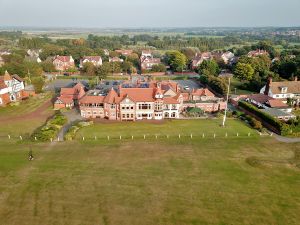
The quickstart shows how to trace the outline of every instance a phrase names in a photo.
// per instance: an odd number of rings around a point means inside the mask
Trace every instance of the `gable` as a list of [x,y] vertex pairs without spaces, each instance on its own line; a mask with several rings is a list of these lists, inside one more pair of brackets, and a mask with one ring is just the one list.
[[173,97],[177,95],[176,92],[171,89],[167,90],[164,94],[164,96],[169,96]]
[[124,98],[120,103],[121,104],[134,104],[136,103],[132,100],[131,100],[128,96]]

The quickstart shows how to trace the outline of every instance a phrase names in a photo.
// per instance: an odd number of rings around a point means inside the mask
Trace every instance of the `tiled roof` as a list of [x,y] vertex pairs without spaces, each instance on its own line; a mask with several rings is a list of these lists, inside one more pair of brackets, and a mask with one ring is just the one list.
[[281,91],[281,87],[287,87],[287,93],[289,93],[300,94],[300,81],[284,81],[282,82],[273,82],[270,84],[270,88],[273,94],[282,94]]
[[115,98],[119,96],[118,95],[114,89],[112,88],[109,92],[107,96],[105,98],[105,102],[110,104],[115,103]]
[[179,104],[178,100],[174,99],[176,98],[170,97],[165,97],[163,100],[164,104]]
[[73,101],[72,97],[68,96],[61,96],[57,98],[59,100],[66,104],[71,103],[73,103]]
[[70,56],[57,56],[54,58],[63,62],[70,62],[71,58]]
[[214,94],[206,88],[204,89],[197,89],[192,92],[192,95],[195,96],[205,96],[214,97]]
[[96,103],[94,104],[104,103],[105,96],[97,96],[87,95],[85,96],[79,100],[80,103],[87,104],[91,104]]
[[250,99],[262,104],[264,104],[268,101],[273,99],[273,98],[267,95],[263,94],[254,94],[246,96]]
[[125,97],[127,94],[133,101],[138,102],[153,102],[154,100],[153,96],[154,94],[154,89],[152,88],[120,88],[120,97]]
[[267,101],[268,105],[270,105],[271,108],[288,108],[289,106],[281,101],[282,100],[275,99],[271,99]]

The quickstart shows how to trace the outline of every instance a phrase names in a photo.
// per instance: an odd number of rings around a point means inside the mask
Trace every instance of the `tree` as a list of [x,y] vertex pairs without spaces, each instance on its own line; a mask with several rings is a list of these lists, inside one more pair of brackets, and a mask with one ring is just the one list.
[[43,89],[43,87],[45,83],[44,79],[41,77],[34,77],[31,79],[31,83],[34,87],[36,93],[41,93]]
[[166,60],[169,65],[170,65],[173,70],[178,72],[183,70],[186,66],[187,60],[186,56],[178,51],[168,51],[166,54]]
[[234,72],[235,77],[242,81],[242,80],[246,80],[248,81],[252,79],[254,74],[254,70],[250,64],[242,63],[239,62],[236,66]]
[[110,63],[108,62],[104,62],[102,65],[96,68],[96,76],[97,76],[101,79],[105,79],[110,72],[111,66],[110,68]]
[[158,65],[153,65],[151,71],[154,72],[166,72],[166,66],[163,64],[156,64]]
[[123,72],[128,74],[132,74],[133,70],[133,64],[131,62],[127,61],[126,61],[121,64],[121,68]]
[[82,72],[86,74],[87,75],[91,76],[95,76],[96,74],[96,68],[92,62],[87,62],[83,64]]
[[47,61],[43,61],[41,64],[42,67],[44,72],[54,72],[56,71],[55,67],[51,61],[52,60],[45,60]]
[[200,74],[217,76],[219,73],[219,67],[217,63],[213,60],[206,60],[204,61],[199,65],[198,69],[198,73]]

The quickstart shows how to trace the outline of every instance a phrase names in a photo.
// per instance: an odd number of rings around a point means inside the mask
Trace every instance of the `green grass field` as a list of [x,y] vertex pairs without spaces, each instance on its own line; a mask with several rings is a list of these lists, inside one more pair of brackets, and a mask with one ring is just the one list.
[[248,127],[238,120],[232,119],[227,119],[227,124],[225,128],[221,128],[222,119],[203,119],[199,120],[177,120],[158,122],[120,122],[98,123],[88,127],[82,128],[77,134],[77,139],[81,140],[83,136],[86,139],[94,139],[95,136],[101,139],[102,138],[106,139],[108,135],[112,138],[119,138],[120,134],[124,138],[130,139],[133,135],[137,139],[143,139],[145,134],[147,138],[154,139],[157,134],[158,139],[165,139],[168,134],[170,138],[178,138],[179,134],[182,137],[190,137],[191,133],[195,137],[202,137],[203,135],[208,138],[213,138],[215,133],[217,138],[218,136],[224,138],[227,132],[228,137],[236,137],[238,132],[238,136],[248,136],[248,134],[256,136],[259,134],[256,131]]
[[[175,135],[169,138],[125,140],[90,139],[56,143],[30,143],[0,138],[0,224],[44,225],[65,224],[79,225],[84,224],[139,224],[171,224],[255,224],[259,225],[272,224],[299,224],[300,196],[300,171],[296,164],[300,164],[299,158],[300,144],[285,144],[277,142],[273,138],[254,135],[255,132],[237,120],[230,120],[226,129],[219,127],[220,120],[194,120],[192,121],[170,121],[158,124],[140,122],[134,123],[114,123],[98,124],[82,129],[78,135],[97,136],[132,135],[141,136],[143,132],[152,135],[159,133]],[[216,134],[221,135],[226,131],[231,134],[238,132],[245,134],[252,131],[252,136],[204,138],[197,136],[204,132],[211,135],[214,129],[221,130]],[[188,137],[176,138],[178,132],[184,134],[195,133],[193,139]],[[33,149],[34,161],[27,161],[29,148]]]

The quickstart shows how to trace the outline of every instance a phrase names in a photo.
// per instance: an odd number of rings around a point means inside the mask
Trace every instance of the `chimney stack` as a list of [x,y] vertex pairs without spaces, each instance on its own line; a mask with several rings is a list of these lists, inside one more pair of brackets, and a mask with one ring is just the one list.
[[269,77],[266,85],[264,94],[267,95],[269,94],[270,87],[272,83],[272,77]]

